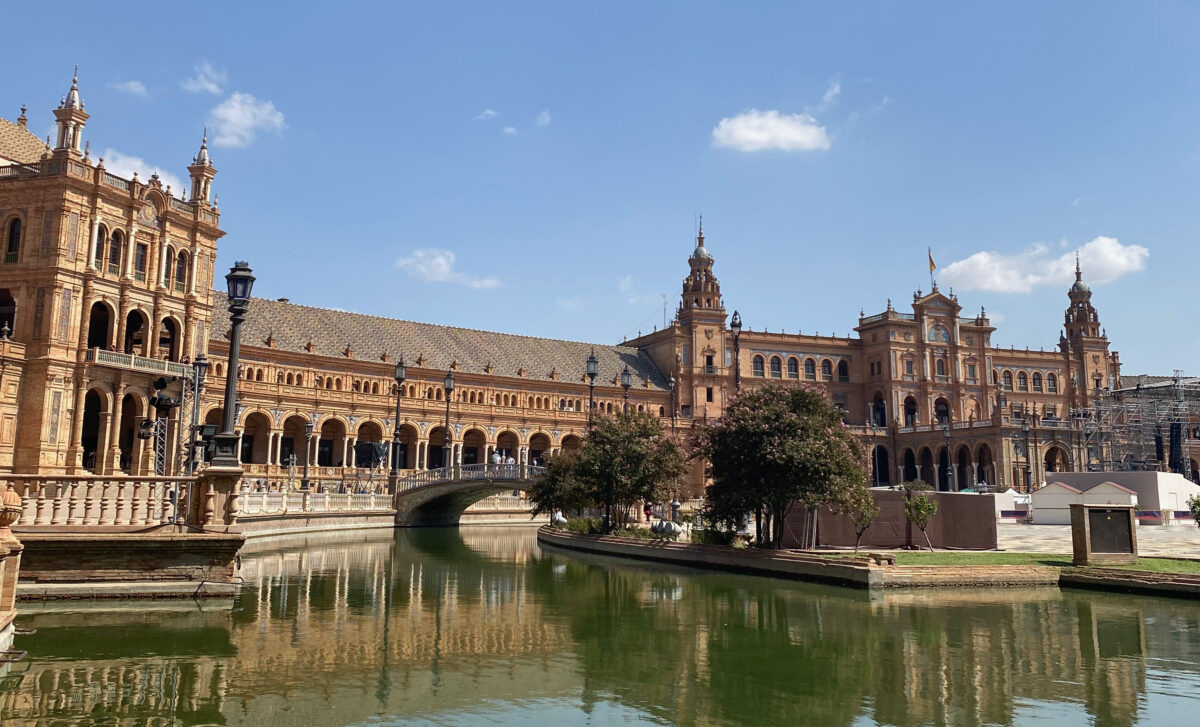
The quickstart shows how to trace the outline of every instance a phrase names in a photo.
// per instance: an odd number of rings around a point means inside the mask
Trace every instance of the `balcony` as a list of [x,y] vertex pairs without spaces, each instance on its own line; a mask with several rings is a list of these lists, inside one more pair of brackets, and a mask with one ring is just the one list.
[[713,375],[718,373],[718,368],[714,365],[705,365],[701,367],[702,369],[702,374]]
[[185,377],[191,375],[193,369],[190,365],[144,357],[133,354],[120,353],[108,351],[97,348],[91,348],[85,352],[85,361],[92,364],[125,370]]

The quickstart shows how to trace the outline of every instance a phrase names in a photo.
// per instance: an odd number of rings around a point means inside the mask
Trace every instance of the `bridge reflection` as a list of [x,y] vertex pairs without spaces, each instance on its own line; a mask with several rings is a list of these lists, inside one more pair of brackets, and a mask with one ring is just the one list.
[[18,644],[31,654],[0,682],[0,719],[6,724],[43,724],[83,716],[129,724],[348,724],[396,714],[412,720],[476,714],[514,704],[562,704],[582,720],[579,710],[620,709],[629,718],[689,725],[744,724],[1015,724],[1033,710],[1102,726],[1152,721],[1167,689],[1184,695],[1200,688],[1200,610],[1193,603],[1046,590],[901,593],[875,599],[856,592],[713,573],[668,571],[600,558],[541,552],[528,529],[465,529],[301,535],[249,543],[242,570],[246,585],[231,609],[216,610],[135,604],[84,609],[75,604],[26,609],[21,625],[39,629]]

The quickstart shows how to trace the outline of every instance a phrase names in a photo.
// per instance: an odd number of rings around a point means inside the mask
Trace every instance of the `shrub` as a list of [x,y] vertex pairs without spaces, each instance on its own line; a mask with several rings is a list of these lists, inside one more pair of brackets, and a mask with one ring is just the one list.
[[729,546],[733,543],[735,532],[731,531],[706,529],[702,530],[697,530],[693,529],[691,533],[691,542],[696,544]]
[[1193,518],[1200,528],[1200,495],[1196,495],[1189,498],[1187,502]]
[[568,519],[566,527],[567,531],[581,534],[592,535],[605,534],[606,529],[602,518],[591,518],[573,517]]

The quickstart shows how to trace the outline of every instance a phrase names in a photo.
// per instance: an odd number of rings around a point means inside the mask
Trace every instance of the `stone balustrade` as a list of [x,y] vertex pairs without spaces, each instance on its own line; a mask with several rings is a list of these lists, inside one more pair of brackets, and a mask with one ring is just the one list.
[[385,493],[352,494],[348,493],[292,492],[252,492],[242,494],[239,500],[239,512],[242,517],[252,517],[268,515],[283,515],[292,513],[389,512],[393,510],[391,496]]
[[39,527],[58,528],[108,526],[142,527],[160,525],[175,522],[190,524],[188,502],[196,495],[196,480],[189,477],[149,477],[76,475],[10,475],[0,477],[0,487],[7,485],[21,498],[22,514],[17,527],[24,529]]

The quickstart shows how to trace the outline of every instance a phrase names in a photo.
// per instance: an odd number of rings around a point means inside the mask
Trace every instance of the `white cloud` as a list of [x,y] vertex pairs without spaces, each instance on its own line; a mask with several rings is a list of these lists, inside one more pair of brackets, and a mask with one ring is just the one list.
[[193,93],[201,93],[222,94],[223,85],[227,80],[228,76],[225,70],[214,66],[206,61],[194,68],[194,75],[184,80],[181,85],[186,90]]
[[827,89],[822,98],[822,107],[826,108],[832,104],[841,93],[841,85],[840,80],[830,80],[828,84]]
[[628,292],[632,289],[634,281],[632,275],[625,275],[618,278],[617,284],[619,292]]
[[[943,282],[963,290],[976,290],[1007,293],[1028,293],[1036,286],[1068,284],[1074,277],[1075,253],[1069,252],[1055,257],[1046,245],[1039,243],[1020,253],[1009,255],[994,252],[982,251],[946,266],[940,276]],[[1080,263],[1086,282],[1093,284],[1107,283],[1129,273],[1143,270],[1150,250],[1142,245],[1123,245],[1114,237],[1098,236],[1078,249]]]
[[482,112],[475,117],[476,120],[484,120],[494,118],[499,116],[499,113],[494,110],[490,108],[485,108]]
[[556,298],[554,302],[555,306],[561,310],[568,311],[578,309],[583,303],[583,298],[578,296],[567,298]]
[[733,117],[723,118],[712,131],[714,146],[731,148],[748,152],[776,149],[786,151],[802,151],[825,150],[830,149],[830,141],[824,127],[820,126],[810,114],[797,114],[787,115],[775,110],[761,111],[752,109]]
[[536,124],[539,126],[546,126],[550,124],[552,120],[551,114],[548,109],[544,109],[536,116]]
[[246,147],[254,141],[257,131],[281,132],[285,127],[284,115],[276,109],[272,102],[260,100],[249,94],[236,92],[211,111],[212,126],[215,132],[213,142],[215,146],[226,147]]
[[484,289],[497,287],[501,282],[495,277],[479,277],[453,270],[456,257],[452,251],[434,248],[417,249],[410,255],[397,260],[396,265],[410,275],[424,282],[442,282],[459,284],[470,288]]
[[890,103],[890,96],[885,95],[879,102],[871,107],[871,112],[877,113],[883,111]]
[[147,88],[142,82],[135,80],[130,80],[121,82],[114,82],[109,85],[119,91],[133,95],[143,97],[147,95]]
[[157,173],[163,186],[169,185],[174,195],[179,196],[187,193],[187,188],[180,178],[160,167],[149,164],[142,158],[124,154],[112,148],[106,148],[100,156],[104,161],[106,171],[124,179],[131,179],[135,171],[138,173],[140,181],[144,183],[148,182],[151,175]]
[[518,132],[516,128],[512,126],[507,126],[503,128],[502,133],[506,135],[517,135]]

